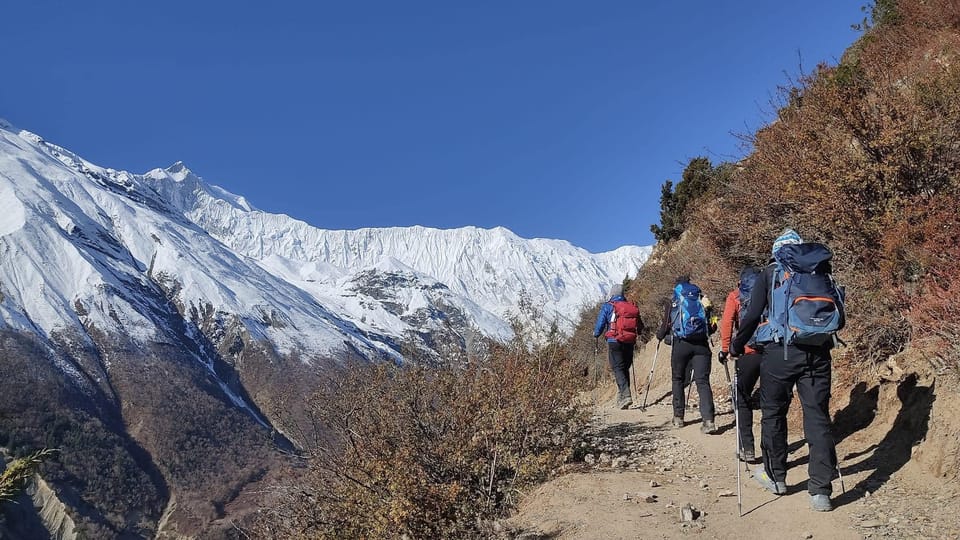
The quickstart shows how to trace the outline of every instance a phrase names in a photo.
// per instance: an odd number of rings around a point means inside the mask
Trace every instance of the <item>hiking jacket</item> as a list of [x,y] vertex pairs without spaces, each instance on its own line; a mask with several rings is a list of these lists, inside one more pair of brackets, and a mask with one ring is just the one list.
[[[613,313],[613,302],[620,301],[627,301],[623,295],[617,295],[612,297],[602,305],[595,324],[594,333],[595,338],[605,334],[610,326],[610,320]],[[638,323],[637,334],[639,335],[644,327],[642,321],[638,318]],[[617,342],[615,338],[609,337],[605,340],[608,342]]]
[[[739,324],[740,307],[739,296],[739,288],[734,288],[728,295],[726,299],[720,324],[721,344],[721,351],[726,352],[730,352],[730,345],[734,330]],[[753,347],[745,346],[745,354],[754,354],[758,352]]]

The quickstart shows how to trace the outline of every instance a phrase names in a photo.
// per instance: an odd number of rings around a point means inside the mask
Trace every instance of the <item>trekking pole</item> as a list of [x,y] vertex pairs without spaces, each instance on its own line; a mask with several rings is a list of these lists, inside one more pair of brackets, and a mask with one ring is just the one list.
[[599,364],[598,360],[599,350],[599,336],[595,337],[594,360],[594,388],[593,390],[594,404],[598,403],[598,399],[599,373]]
[[655,351],[653,362],[649,374],[648,381],[644,396],[643,403],[640,410],[645,410],[646,405],[653,376],[661,342],[658,341]]
[[[734,373],[732,381],[726,363],[723,363],[728,381],[731,381],[732,401],[734,410],[736,437],[736,444],[735,463],[737,474],[738,517],[742,517],[742,488],[741,473],[739,465],[740,459],[743,451],[739,424],[738,391],[738,371],[735,362],[734,367]],[[744,458],[745,469],[749,472],[749,468]]]
[[837,461],[837,470],[841,486],[842,493],[845,494],[845,489],[843,477],[841,470],[839,459]]

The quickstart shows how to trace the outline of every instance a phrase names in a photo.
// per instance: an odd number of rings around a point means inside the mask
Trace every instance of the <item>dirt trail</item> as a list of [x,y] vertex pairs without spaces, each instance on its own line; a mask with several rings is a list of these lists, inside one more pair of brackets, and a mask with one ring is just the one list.
[[[672,429],[667,377],[669,350],[662,351],[646,411],[638,409],[642,396],[637,397],[633,409],[615,410],[603,395],[582,449],[586,457],[582,468],[549,482],[526,496],[518,514],[505,524],[518,538],[594,539],[681,538],[690,537],[727,539],[762,538],[767,539],[960,538],[960,519],[956,514],[956,484],[943,484],[907,464],[896,474],[878,480],[877,443],[851,434],[838,444],[846,491],[842,494],[840,480],[833,481],[835,510],[826,514],[810,510],[806,485],[807,450],[800,427],[791,427],[787,495],[779,497],[759,488],[740,463],[743,517],[738,517],[737,480],[734,457],[736,430],[722,367],[716,363],[711,378],[714,388],[719,434],[701,435],[699,412],[688,408],[685,428]],[[638,352],[638,377],[644,385],[652,351]],[[689,503],[701,514],[696,520],[683,521],[681,508]],[[755,411],[754,431],[759,443],[759,411]],[[749,464],[751,470],[761,465]]]

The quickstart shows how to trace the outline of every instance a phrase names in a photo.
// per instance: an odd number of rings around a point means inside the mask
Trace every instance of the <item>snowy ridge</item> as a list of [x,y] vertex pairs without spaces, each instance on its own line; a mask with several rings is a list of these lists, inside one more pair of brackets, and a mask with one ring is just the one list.
[[605,297],[610,285],[635,274],[650,252],[650,247],[628,246],[596,255],[561,240],[523,239],[503,227],[442,230],[418,226],[346,231],[324,230],[284,215],[261,212],[242,197],[205,182],[181,163],[141,175],[100,167],[36,135],[0,121],[0,318],[2,325],[48,337],[67,328],[84,335],[93,328],[141,342],[172,342],[173,326],[199,337],[202,332],[223,338],[226,331],[242,331],[253,339],[268,342],[277,352],[305,358],[350,355],[398,358],[403,342],[436,353],[431,333],[462,344],[471,328],[501,340],[510,337],[509,320],[523,299],[532,301],[565,330],[571,329],[581,309]]
[[[0,293],[0,316],[4,325],[48,338],[59,330],[78,329],[81,335],[93,327],[141,342],[162,342],[169,339],[171,302],[179,306],[187,323],[195,327],[212,321],[226,326],[235,317],[253,337],[269,340],[280,353],[295,351],[333,356],[347,349],[365,351],[367,356],[396,355],[387,345],[367,339],[350,323],[327,310],[308,294],[264,270],[256,262],[235,254],[187,219],[143,177],[96,166],[28,132],[7,127],[0,130]],[[246,210],[250,208],[239,197],[228,202]]]
[[[473,227],[443,230],[419,226],[352,230],[324,230],[287,216],[242,208],[232,202],[236,196],[228,194],[221,200],[210,187],[183,184],[177,178],[184,173],[178,164],[176,173],[169,169],[151,171],[146,177],[161,191],[181,190],[172,198],[190,219],[237,252],[260,261],[268,269],[281,273],[281,269],[273,267],[271,261],[283,259],[287,275],[292,267],[312,268],[317,265],[354,275],[380,265],[383,260],[397,261],[413,271],[448,286],[452,292],[480,306],[487,314],[475,313],[476,318],[489,319],[489,313],[501,321],[513,314],[523,294],[542,306],[547,316],[556,318],[563,329],[570,330],[581,308],[605,297],[611,284],[636,273],[651,251],[651,247],[625,246],[611,252],[592,254],[565,241],[545,239],[523,239],[503,227],[484,229]],[[315,296],[328,301],[332,292],[310,287]],[[497,328],[482,328],[490,334],[500,334]]]

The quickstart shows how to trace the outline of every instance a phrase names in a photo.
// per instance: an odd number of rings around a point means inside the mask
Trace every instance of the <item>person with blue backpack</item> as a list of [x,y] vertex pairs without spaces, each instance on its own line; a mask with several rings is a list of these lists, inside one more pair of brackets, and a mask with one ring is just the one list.
[[618,388],[616,406],[621,409],[628,409],[632,404],[630,385],[630,369],[632,365],[635,345],[638,335],[643,331],[643,324],[637,306],[624,298],[622,285],[614,284],[611,288],[611,298],[603,304],[597,318],[594,330],[594,338],[605,335],[608,346],[608,360]]
[[[736,424],[739,434],[737,456],[741,461],[750,462],[755,461],[755,439],[753,429],[753,412],[749,403],[749,399],[760,377],[760,366],[763,352],[752,338],[745,346],[744,354],[736,359],[734,367],[736,387],[735,401],[737,418]],[[737,286],[727,294],[720,325],[721,347],[718,359],[721,364],[726,364],[729,358],[730,344],[735,331],[741,326],[741,322],[750,305],[750,296],[760,271],[750,265],[741,270]]]
[[709,334],[715,330],[715,325],[711,325],[708,311],[709,301],[698,286],[690,282],[689,275],[677,277],[670,302],[665,307],[664,315],[656,337],[660,341],[666,340],[671,347],[673,426],[679,428],[684,426],[685,401],[684,396],[685,380],[689,369],[692,365],[693,379],[697,387],[701,417],[701,433],[712,434],[716,432],[715,413],[712,390],[709,382],[712,355],[709,344]]
[[774,242],[772,250],[773,260],[758,277],[751,292],[749,306],[730,348],[731,356],[742,357],[746,346],[753,338],[763,349],[760,379],[762,469],[754,470],[754,478],[761,487],[778,495],[786,494],[787,458],[787,415],[794,385],[802,407],[804,432],[809,449],[808,488],[811,508],[816,511],[831,511],[832,480],[837,467],[835,442],[832,432],[829,405],[831,389],[831,350],[836,339],[836,333],[845,325],[844,291],[833,281],[831,264],[832,252],[820,243],[804,243],[796,231],[787,228]]

